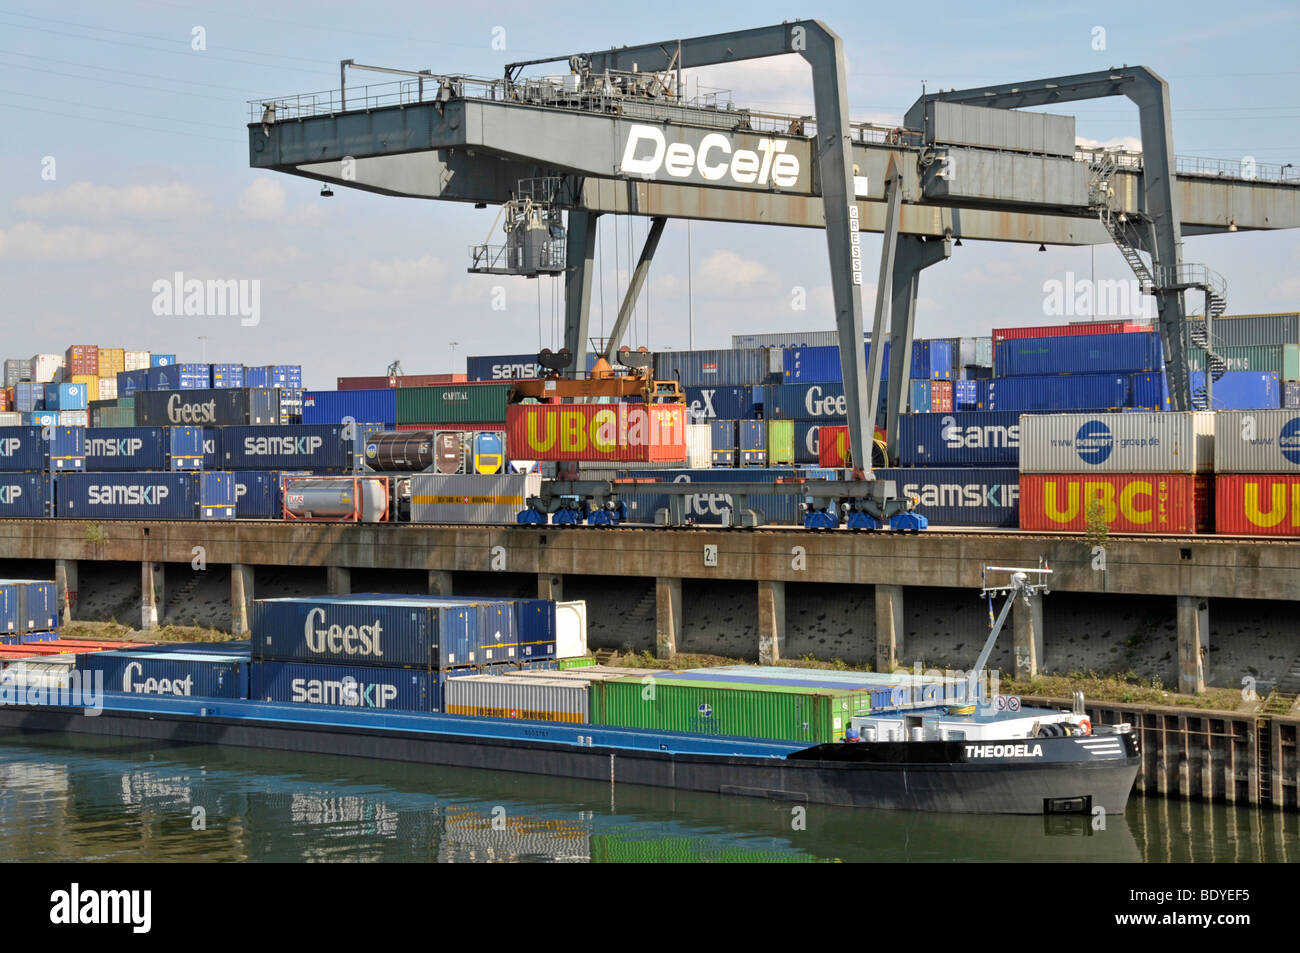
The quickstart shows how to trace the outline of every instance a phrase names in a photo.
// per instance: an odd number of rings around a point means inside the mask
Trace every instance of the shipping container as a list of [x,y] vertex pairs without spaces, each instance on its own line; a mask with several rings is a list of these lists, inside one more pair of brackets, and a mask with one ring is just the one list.
[[[700,485],[700,492],[682,497],[683,517],[702,525],[721,525],[732,508],[733,500],[729,494],[710,492],[708,483],[774,483],[778,479],[788,480],[800,477],[811,480],[835,478],[833,471],[817,468],[763,468],[757,467],[729,468],[715,467],[704,470],[628,470],[626,476],[637,479]],[[796,525],[802,522],[799,505],[803,500],[794,495],[750,495],[747,506],[762,513],[769,524]],[[669,508],[669,495],[639,490],[622,496],[628,505],[630,522],[654,523],[656,511]]]
[[679,731],[698,734],[795,741],[813,745],[840,742],[853,717],[870,714],[870,691],[850,689],[658,679],[651,675],[590,683],[590,718],[592,723],[662,731]]
[[6,359],[4,363],[4,381],[3,386],[7,388],[13,387],[22,381],[30,380],[31,368],[31,363],[29,359]]
[[44,409],[57,411],[74,410],[87,410],[89,398],[87,387],[83,383],[73,382],[71,383],[45,385]]
[[177,650],[173,651],[107,651],[84,653],[77,657],[77,670],[92,675],[102,675],[104,690],[123,693],[180,697],[248,699],[250,690],[249,679],[250,661],[247,656],[231,654],[196,653]]
[[765,416],[769,419],[803,420],[820,421],[845,417],[847,407],[842,383],[812,383],[803,384],[774,385],[765,389],[764,406]]
[[[1279,409],[1281,405],[1281,385],[1278,372],[1227,372],[1220,379],[1212,381],[1211,410]],[[1194,371],[1190,373],[1192,395],[1198,395],[1206,389],[1206,374]]]
[[363,390],[329,391],[303,391],[302,420],[304,424],[338,424],[346,420],[375,422],[393,426],[396,422],[396,392],[391,389],[369,389]]
[[1020,415],[1019,411],[1001,412],[977,412],[949,414],[920,413],[900,416],[898,449],[901,467],[1018,467],[1021,438]]
[[975,411],[982,409],[981,385],[979,380],[962,379],[953,382],[953,410],[959,412]]
[[921,413],[932,412],[932,382],[927,379],[914,379],[909,382],[909,401],[907,409],[909,413]]
[[712,441],[713,423],[689,423],[686,428],[687,442],[687,466],[693,469],[706,468],[713,465]]
[[1300,473],[1300,413],[1289,410],[1221,411],[1215,413],[1214,468],[1217,473],[1249,473],[1272,474]]
[[693,387],[685,389],[686,404],[689,417],[693,421],[707,421],[717,419],[752,419],[762,415],[764,392],[762,387],[745,386],[741,387]]
[[153,353],[150,357],[150,367],[162,367],[171,366],[176,364],[176,356],[173,354],[163,354]]
[[847,424],[823,424],[818,435],[819,466],[826,468],[845,468],[851,466],[851,443],[849,438]]
[[93,401],[115,400],[118,396],[117,389],[117,377],[103,377],[97,380],[95,388],[91,392],[93,395]]
[[44,518],[53,516],[52,476],[37,472],[20,473],[16,472],[0,472],[0,518],[10,519],[25,518]]
[[[932,380],[931,385],[930,411],[938,413],[949,413],[953,411],[953,380]],[[919,406],[916,410],[922,410]]]
[[38,633],[48,633],[59,627],[60,619],[56,585],[53,580],[9,579],[0,579],[0,603],[8,607],[2,613],[8,634],[28,636]]
[[76,427],[85,428],[89,427],[89,412],[86,410],[64,410],[57,413],[57,425],[65,427]]
[[105,427],[93,428],[84,437],[85,469],[91,472],[117,471],[122,472],[136,472],[154,470],[200,470],[203,464],[202,429],[195,427]]
[[[282,515],[282,471],[245,470],[241,471],[231,471],[229,475],[234,485],[236,519],[279,519]],[[302,471],[284,471],[288,475],[302,475]]]
[[412,473],[410,479],[411,523],[488,525],[515,525],[517,515],[527,508],[527,498],[540,495],[541,473],[483,475],[479,474],[458,475],[435,473]]
[[1134,409],[1153,411],[1170,411],[1168,381],[1165,372],[1146,372],[1134,374],[1131,380],[1131,404]]
[[402,387],[394,391],[395,399],[396,421],[400,424],[442,424],[446,423],[469,424],[507,420],[506,411],[510,388],[509,384],[462,384],[415,388]]
[[50,429],[45,426],[0,427],[0,471],[12,472],[35,471],[60,471],[83,470],[85,428],[52,425]]
[[736,420],[719,420],[711,422],[711,465],[717,467],[733,467],[737,465],[737,428],[738,424]]
[[1101,502],[1101,517],[1111,532],[1146,534],[1187,534],[1209,531],[1212,524],[1213,477],[1182,474],[1087,474],[1047,475],[1025,473],[1020,476],[1020,524],[1022,529],[1044,531],[1083,531],[1088,529],[1088,510],[1094,499]]
[[588,683],[569,679],[488,675],[473,675],[446,679],[444,683],[444,707],[447,714],[584,724],[588,722]]
[[42,428],[59,425],[59,417],[60,415],[58,411],[39,411],[28,414],[23,414],[23,426],[34,426]]
[[198,390],[212,389],[211,364],[179,364],[151,367],[148,373],[148,390],[155,391]]
[[1300,536],[1300,474],[1221,474],[1216,477],[1215,504],[1215,530],[1221,534],[1294,537]]
[[245,386],[252,387],[289,388],[298,389],[302,388],[301,365],[268,365],[270,366],[244,367]]
[[98,347],[93,345],[74,345],[69,347],[65,353],[63,365],[69,378],[78,375],[91,375],[98,376]]
[[1101,472],[1125,474],[1148,473],[1172,474],[1211,472],[1214,464],[1214,414],[1206,412],[1180,413],[1137,413],[1025,415],[1020,418],[1021,437],[1020,470],[1026,473],[1084,473]]
[[740,420],[738,424],[738,437],[739,461],[741,466],[766,466],[768,458],[767,449],[767,421]]
[[585,600],[555,602],[556,624],[556,649],[555,654],[557,659],[576,659],[586,656],[588,652],[587,625],[587,608]]
[[28,413],[45,409],[44,400],[44,394],[45,384],[28,381],[14,385],[14,409],[20,412]]
[[6,411],[0,413],[0,427],[4,427],[19,426],[23,425],[24,414],[17,412]]
[[530,354],[485,356],[471,356],[467,358],[466,368],[468,381],[477,382],[540,378],[544,370],[538,362],[535,352]]
[[[767,464],[771,466],[793,465],[795,461],[794,428],[794,422],[787,420],[770,420],[765,423],[767,427],[766,446],[766,456]],[[745,450],[742,446],[742,455]]]
[[1019,473],[1016,469],[958,468],[875,468],[876,479],[894,481],[899,498],[915,498],[918,502],[917,511],[928,519],[933,527],[944,525],[1014,527],[1019,525]]
[[211,369],[211,388],[220,389],[236,388],[245,386],[244,379],[244,367],[240,364],[212,364]]
[[143,473],[66,473],[59,476],[56,488],[58,517],[83,519],[198,520],[233,519],[235,515],[234,486],[229,474],[210,472],[156,472]]
[[236,470],[268,469],[272,470],[349,471],[352,467],[354,459],[353,440],[345,434],[345,425],[294,425],[242,427],[232,426],[223,428],[219,469]]
[[815,422],[803,421],[795,421],[794,426],[794,464],[817,465],[819,461],[819,431],[823,425]]
[[[1213,349],[1300,343],[1300,313],[1280,314],[1221,316],[1214,319],[1211,326],[1211,344]],[[1190,320],[1188,333],[1195,334],[1204,330],[1204,319]]]
[[428,712],[440,710],[439,682],[436,674],[414,669],[389,669],[369,666],[339,665],[267,660],[252,662],[250,696],[263,701],[387,710]]
[[29,379],[38,383],[46,383],[54,381],[60,375],[64,362],[63,356],[55,354],[38,354],[31,357]]
[[610,405],[577,404],[511,405],[506,414],[508,455],[513,459],[561,461],[662,462],[682,462],[686,460],[685,406],[681,404],[639,404],[622,403]]
[[[1276,344],[1244,347],[1220,347],[1215,350],[1216,356],[1223,360],[1226,371],[1277,371],[1283,381],[1300,381],[1300,344]],[[1190,370],[1205,371],[1206,352],[1199,348],[1188,348],[1187,353]]]
[[1144,333],[1152,330],[1151,324],[1147,322],[1117,321],[1106,321],[1004,328],[993,328],[992,333],[993,342],[1028,338],[1127,333]]
[[125,350],[120,348],[98,348],[98,362],[97,377],[115,377],[117,373],[125,370]]
[[1300,382],[1294,381],[1287,381],[1283,383],[1282,394],[1282,403],[1281,405],[1283,409],[1294,410],[1300,409]]
[[770,376],[769,354],[765,347],[735,350],[660,351],[654,355],[654,375],[657,380],[678,381],[682,387],[699,387],[761,385],[767,383]]
[[119,397],[133,397],[138,391],[149,391],[149,369],[138,369],[121,372],[117,376],[117,389]]
[[[780,349],[818,347],[838,347],[839,337],[837,330],[807,331],[732,335],[732,350],[756,348],[767,348]],[[870,332],[864,332],[864,339],[870,337]]]
[[147,370],[151,365],[151,356],[149,351],[145,350],[124,350],[123,359],[123,371]]
[[1063,374],[1131,373],[1142,371],[1158,371],[1163,369],[1161,337],[1154,333],[1117,333],[1012,339],[1001,342],[996,350],[994,368],[997,378]]
[[1057,376],[996,378],[987,382],[986,409],[1051,412],[1062,411],[1105,411],[1122,409],[1130,405],[1131,387],[1131,375],[1111,374],[1107,375],[1076,374]]
[[181,391],[137,391],[134,398],[135,422],[137,426],[169,426],[173,425],[232,426],[266,425],[280,423],[278,390],[266,388],[240,388]]

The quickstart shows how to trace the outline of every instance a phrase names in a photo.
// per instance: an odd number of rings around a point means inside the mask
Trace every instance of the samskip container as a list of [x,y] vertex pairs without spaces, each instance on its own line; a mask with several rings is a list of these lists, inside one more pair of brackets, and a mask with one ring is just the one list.
[[177,651],[161,652],[104,651],[80,654],[77,658],[77,669],[83,672],[103,675],[103,690],[132,694],[239,699],[248,699],[250,690],[249,679],[250,660],[245,656]]
[[549,721],[584,724],[588,722],[588,685],[584,682],[567,679],[497,675],[474,675],[447,679],[444,683],[444,710],[449,714],[514,719]]
[[1206,412],[1178,413],[1139,413],[1026,415],[1020,418],[1021,439],[1020,470],[1027,473],[1198,473],[1212,471],[1214,460],[1214,414]]
[[56,488],[57,510],[59,517],[85,519],[203,520],[210,519],[233,519],[235,515],[234,484],[229,474],[209,472],[158,472],[143,473],[67,473],[59,475]]
[[507,446],[511,459],[562,461],[659,462],[681,462],[686,459],[685,408],[682,404],[640,404],[621,403],[609,405],[585,404],[511,405],[506,414]]
[[415,669],[389,669],[371,666],[339,665],[267,660],[252,662],[250,696],[264,701],[386,710],[440,711],[438,675]]
[[353,462],[353,440],[345,437],[343,424],[327,425],[294,425],[243,427],[235,426],[223,428],[220,460],[222,469],[237,470],[267,469],[274,470],[340,471],[351,469]]
[[85,434],[85,469],[89,472],[134,472],[152,470],[197,470],[202,468],[202,429],[197,427],[94,427]]
[[961,468],[877,468],[874,472],[878,480],[894,480],[900,498],[917,499],[917,511],[935,525],[987,526],[1016,527],[1019,523],[1019,472],[1013,469]]
[[1101,502],[1100,516],[1111,531],[1124,533],[1185,534],[1208,531],[1211,525],[1213,482],[1211,477],[1176,474],[1151,474],[1129,475],[1099,473],[1059,475],[1020,474],[1020,523],[1022,530],[1083,531],[1089,528],[1088,508],[1095,499]]
[[52,475],[38,472],[22,473],[0,472],[0,518],[42,518],[52,516],[53,490]]
[[900,415],[898,449],[901,465],[905,467],[993,467],[1018,466],[1021,440],[1020,412],[1016,411],[1004,412],[972,412],[945,414],[923,413]]
[[410,522],[415,523],[489,525],[514,525],[518,514],[526,508],[528,497],[540,495],[541,473],[484,475],[469,474],[413,473],[410,479],[411,509]]
[[1217,473],[1300,473],[1300,412],[1289,410],[1260,410],[1256,411],[1221,411],[1215,414],[1214,468]]
[[1215,503],[1215,530],[1221,534],[1300,537],[1300,473],[1283,474],[1219,474],[1216,478]]
[[85,428],[42,424],[38,426],[0,427],[0,471],[7,472],[38,471],[76,471],[84,469],[84,448]]

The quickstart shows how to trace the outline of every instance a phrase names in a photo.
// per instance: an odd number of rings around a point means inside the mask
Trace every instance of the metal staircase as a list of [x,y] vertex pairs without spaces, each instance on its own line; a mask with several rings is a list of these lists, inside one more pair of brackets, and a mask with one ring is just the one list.
[[1111,184],[1117,165],[1115,155],[1104,152],[1094,155],[1089,164],[1090,175],[1088,194],[1089,204],[1138,279],[1142,293],[1155,295],[1178,294],[1190,290],[1199,290],[1205,294],[1205,323],[1193,323],[1189,329],[1190,340],[1206,353],[1206,385],[1192,388],[1192,406],[1199,410],[1209,409],[1212,402],[1212,384],[1221,378],[1227,369],[1226,362],[1213,349],[1213,321],[1226,311],[1226,283],[1221,275],[1203,265],[1181,263],[1153,268],[1142,255],[1143,235],[1152,223],[1142,212],[1129,212],[1116,208],[1114,189]]

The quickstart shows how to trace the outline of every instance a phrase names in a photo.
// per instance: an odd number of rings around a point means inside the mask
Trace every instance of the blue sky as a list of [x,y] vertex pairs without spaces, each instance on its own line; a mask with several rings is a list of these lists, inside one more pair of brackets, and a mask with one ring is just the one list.
[[[182,360],[303,363],[308,386],[330,386],[339,374],[378,374],[398,358],[408,373],[463,370],[464,355],[531,352],[556,340],[560,299],[553,282],[508,281],[506,311],[491,310],[492,278],[466,275],[467,246],[484,240],[496,211],[340,190],[326,200],[312,181],[248,168],[246,100],[338,87],[338,60],[497,77],[506,61],[749,27],[815,15],[843,36],[849,60],[853,118],[897,122],[922,88],[964,87],[1142,63],[1170,81],[1178,154],[1300,164],[1299,7],[1287,3],[1027,4],[986,11],[979,5],[933,2],[922,9],[836,2],[807,11],[763,2],[678,13],[675,6],[506,3],[156,3],[8,2],[0,7],[0,299],[2,356],[15,358],[83,342],[178,353]],[[817,231],[700,223],[691,227],[696,346],[726,346],[732,333],[832,327],[824,237]],[[1091,251],[965,241],[952,260],[925,272],[918,325],[925,336],[985,335],[993,325],[1042,323],[1045,281],[1091,274]],[[1227,278],[1230,312],[1294,311],[1300,306],[1300,234],[1279,231],[1186,239],[1185,260],[1208,264]],[[632,343],[678,348],[687,346],[687,226],[671,221],[660,247]],[[156,317],[152,284],[179,271],[190,277],[261,281],[261,322],[246,328],[234,317]],[[806,113],[810,87],[805,66],[786,58],[717,69],[699,81],[731,89],[738,106]],[[1126,99],[1071,105],[1080,138],[1115,143],[1137,135],[1136,114]],[[617,262],[628,268],[628,222],[601,231],[602,276],[593,295],[593,329],[613,322]],[[1130,277],[1116,249],[1096,249],[1097,278]],[[808,310],[791,310],[790,290],[808,288]],[[862,242],[869,262],[879,254],[878,235]],[[1096,26],[1105,28],[1106,51],[1092,49]],[[506,50],[491,48],[496,27],[505,28]],[[641,242],[647,221],[633,219],[632,239]],[[192,49],[197,26],[207,49]]]

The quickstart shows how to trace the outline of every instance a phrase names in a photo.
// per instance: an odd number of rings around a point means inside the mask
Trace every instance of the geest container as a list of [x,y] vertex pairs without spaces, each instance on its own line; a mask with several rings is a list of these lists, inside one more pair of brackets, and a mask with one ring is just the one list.
[[1019,472],[1014,469],[956,468],[877,468],[873,471],[878,479],[895,481],[899,498],[914,498],[918,500],[917,511],[928,518],[932,525],[949,525],[1017,527],[1019,518]]
[[445,710],[448,714],[515,719],[549,721],[584,724],[588,722],[588,686],[586,682],[570,679],[493,675],[473,675],[446,679],[443,685]]
[[1093,500],[1101,500],[1103,519],[1112,532],[1145,534],[1152,533],[1185,534],[1208,531],[1212,522],[1213,477],[1184,474],[1085,474],[1047,475],[1026,473],[1020,475],[1020,526],[1026,530],[1085,531],[1088,523],[1087,509]]
[[1105,411],[1129,406],[1131,390],[1131,375],[1125,374],[1103,375],[1076,374],[1072,375],[996,378],[987,382],[986,410],[1047,411]]
[[1216,479],[1215,502],[1215,531],[1221,534],[1300,537],[1300,474],[1286,474],[1219,474]]
[[341,665],[266,660],[252,662],[250,696],[263,701],[359,708],[427,712],[440,710],[439,683],[436,674],[414,669],[389,669],[371,666]]
[[303,391],[302,424],[335,424],[344,422],[345,418],[350,418],[354,421],[363,421],[381,423],[391,426],[396,424],[396,390],[386,388],[376,389],[336,391]]
[[667,381],[676,380],[684,387],[732,386],[759,385],[766,383],[770,375],[770,358],[766,347],[736,350],[661,351],[654,355],[654,379]]
[[203,426],[240,426],[276,424],[280,422],[278,390],[269,388],[237,388],[178,391],[138,391],[135,395],[135,421],[138,426],[198,425]]
[[467,384],[427,387],[401,387],[392,392],[395,396],[396,423],[400,424],[487,423],[505,420],[510,384]]
[[900,416],[898,450],[902,467],[1015,467],[1019,465],[1021,439],[1020,412],[975,412],[949,414],[921,413]]
[[59,476],[56,487],[57,513],[62,518],[96,519],[193,520],[233,519],[235,515],[234,484],[229,474],[210,472],[157,472],[143,473],[66,473]]
[[517,515],[526,508],[528,497],[541,494],[541,473],[483,475],[479,474],[412,473],[410,479],[411,522],[432,524],[515,525]]
[[1214,414],[1206,412],[1176,413],[1137,413],[1025,415],[1020,419],[1021,436],[1020,469],[1026,473],[1199,473],[1212,471],[1214,460]]
[[1300,413],[1289,410],[1264,410],[1260,411],[1220,411],[1215,414],[1214,468],[1217,473],[1251,473],[1274,474],[1300,473]]
[[592,723],[655,730],[681,731],[696,734],[796,741],[812,745],[841,741],[852,717],[870,714],[870,692],[864,690],[761,684],[655,679],[653,696],[646,700],[644,678],[631,678],[590,682],[590,718]]
[[249,679],[250,661],[247,656],[231,654],[195,653],[183,651],[100,651],[80,654],[77,658],[77,669],[88,674],[102,673],[104,690],[131,694],[238,699],[248,699],[250,690]]
[[126,472],[169,469],[176,470],[202,470],[202,429],[195,427],[95,427],[85,434],[85,470],[92,472]]
[[506,414],[508,455],[514,459],[553,461],[670,462],[681,462],[686,459],[685,408],[683,404],[640,404],[621,403],[612,405],[574,404],[536,405],[511,405]]
[[0,518],[43,518],[52,516],[53,488],[51,475],[37,472],[27,473],[16,473],[0,472]]
[[694,387],[685,389],[685,393],[688,415],[694,421],[708,421],[716,419],[745,419],[758,417],[762,410],[764,396],[762,387],[746,386],[742,387]]
[[1157,371],[1163,369],[1162,349],[1160,335],[1153,333],[1118,333],[1011,339],[1000,342],[996,350],[994,364],[995,376],[1002,377],[1064,374],[1093,374],[1115,372]]
[[[1219,379],[1212,382],[1211,409],[1216,410],[1276,409],[1281,407],[1281,387],[1278,372],[1227,372]],[[1191,393],[1196,394],[1207,388],[1205,372],[1192,371],[1190,375]]]
[[221,469],[236,470],[268,469],[275,470],[343,471],[351,468],[353,461],[353,440],[345,438],[343,425],[287,425],[264,427],[227,427],[222,430]]

